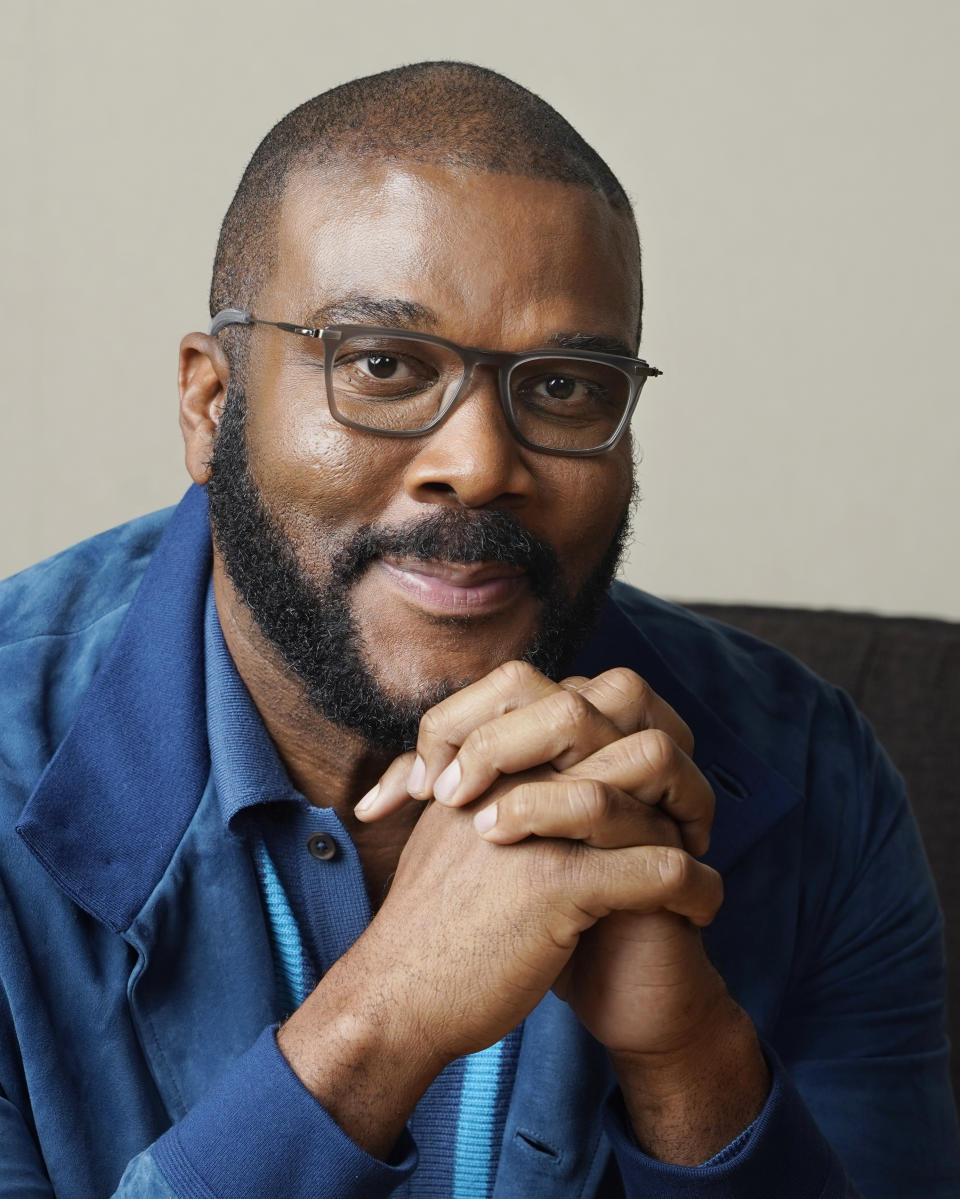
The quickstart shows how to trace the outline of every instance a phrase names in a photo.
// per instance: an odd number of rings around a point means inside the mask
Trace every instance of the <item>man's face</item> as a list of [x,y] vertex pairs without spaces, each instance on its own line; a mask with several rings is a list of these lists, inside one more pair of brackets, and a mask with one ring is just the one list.
[[[394,749],[412,741],[421,712],[451,690],[482,676],[507,658],[529,656],[544,670],[556,671],[583,639],[618,557],[632,490],[629,442],[605,454],[580,459],[549,456],[519,447],[506,427],[493,371],[478,368],[469,391],[435,431],[424,437],[392,440],[346,428],[331,418],[325,400],[319,343],[264,327],[249,330],[244,390],[234,378],[214,457],[210,504],[218,550],[234,585],[268,638],[297,673],[322,714]],[[339,322],[401,326],[487,349],[520,350],[547,347],[559,336],[588,334],[632,350],[640,286],[630,226],[590,190],[550,182],[434,167],[369,166],[295,177],[280,212],[278,265],[255,305],[257,317],[317,326]]]

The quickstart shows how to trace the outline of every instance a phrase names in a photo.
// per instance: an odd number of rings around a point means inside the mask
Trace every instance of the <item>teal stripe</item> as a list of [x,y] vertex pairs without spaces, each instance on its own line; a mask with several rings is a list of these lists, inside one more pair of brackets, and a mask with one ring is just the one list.
[[304,956],[298,928],[285,892],[274,865],[264,845],[261,841],[256,847],[266,907],[271,929],[275,955],[287,993],[286,998],[291,1011],[303,1004],[307,994],[307,987],[304,969]]
[[486,1199],[492,1191],[493,1127],[500,1084],[502,1041],[465,1058],[454,1155],[453,1199]]

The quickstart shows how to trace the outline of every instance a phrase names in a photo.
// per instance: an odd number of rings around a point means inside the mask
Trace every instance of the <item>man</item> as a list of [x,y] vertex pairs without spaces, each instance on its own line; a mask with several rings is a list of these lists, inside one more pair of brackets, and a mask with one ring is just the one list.
[[290,113],[258,148],[225,220],[214,270],[211,333],[187,335],[180,349],[181,422],[193,487],[179,508],[105,534],[8,582],[3,599],[3,926],[0,938],[0,1195],[76,1196],[559,1195],[882,1196],[957,1194],[960,1154],[946,1070],[939,913],[898,779],[847,701],[776,652],[619,585],[611,589],[634,491],[627,422],[651,367],[635,356],[642,312],[638,241],[628,202],[610,171],[549,106],[498,75],[458,64],[423,64],[348,84]]

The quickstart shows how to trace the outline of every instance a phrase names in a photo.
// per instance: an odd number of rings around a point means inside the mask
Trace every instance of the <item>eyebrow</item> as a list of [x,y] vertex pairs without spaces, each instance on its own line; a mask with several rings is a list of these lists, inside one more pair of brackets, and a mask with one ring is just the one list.
[[[331,324],[363,324],[427,332],[434,332],[440,323],[437,314],[431,309],[417,302],[395,298],[377,298],[354,292],[338,298],[319,308],[310,315],[307,324],[318,329]],[[560,332],[548,337],[537,349],[552,346],[572,350],[584,350],[618,355],[633,358],[636,352],[624,341],[616,337],[588,333]]]
[[601,335],[582,333],[558,333],[549,338],[547,344],[553,345],[572,350],[584,350],[619,355],[631,358],[635,358],[635,350],[619,338]]
[[309,318],[309,325],[319,328],[332,324],[363,324],[414,330],[432,331],[438,324],[437,315],[430,309],[416,302],[394,298],[377,298],[359,294],[351,294],[339,298],[313,312]]

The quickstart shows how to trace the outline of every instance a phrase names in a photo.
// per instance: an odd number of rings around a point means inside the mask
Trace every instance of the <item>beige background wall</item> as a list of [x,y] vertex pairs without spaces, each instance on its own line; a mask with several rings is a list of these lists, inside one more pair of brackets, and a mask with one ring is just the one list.
[[180,333],[206,323],[205,294],[218,225],[247,158],[271,123],[305,97],[355,75],[426,57],[462,57],[501,69],[552,101],[607,158],[635,200],[645,246],[648,304],[644,351],[666,374],[646,390],[636,427],[644,497],[628,578],[664,595],[862,608],[960,618],[957,518],[960,506],[958,146],[960,6],[952,0],[849,0],[845,4],[748,0],[437,3],[166,0],[162,3],[1,0],[0,101],[2,105],[0,485],[0,574],[5,574],[99,529],[178,498],[186,483],[176,425],[175,353]]

